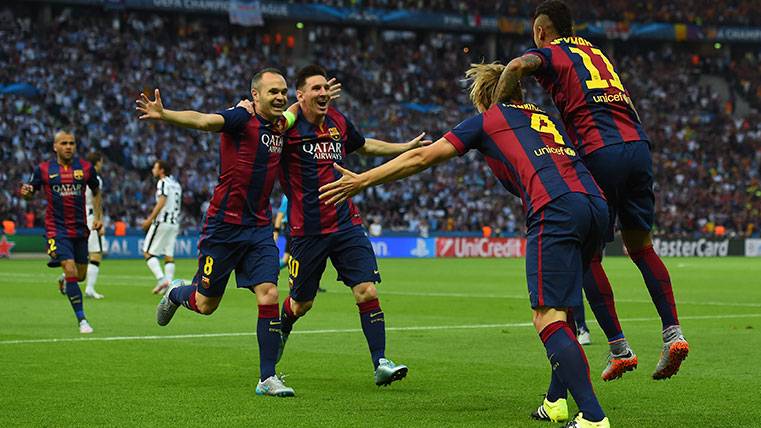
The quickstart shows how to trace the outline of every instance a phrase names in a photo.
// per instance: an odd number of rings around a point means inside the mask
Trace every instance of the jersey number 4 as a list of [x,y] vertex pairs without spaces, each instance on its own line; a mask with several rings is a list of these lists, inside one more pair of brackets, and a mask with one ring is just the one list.
[[612,86],[624,92],[624,88],[617,73],[616,73],[612,64],[602,52],[597,48],[589,48],[592,53],[603,61],[611,78],[609,79],[602,79],[600,71],[594,63],[593,64],[592,58],[588,53],[576,47],[569,47],[569,50],[574,53],[579,55],[582,59],[584,65],[590,74],[590,79],[585,81],[588,90],[608,88]]
[[559,145],[565,145],[565,141],[555,125],[547,115],[538,113],[532,113],[531,118],[531,128],[540,133],[551,134],[555,143]]

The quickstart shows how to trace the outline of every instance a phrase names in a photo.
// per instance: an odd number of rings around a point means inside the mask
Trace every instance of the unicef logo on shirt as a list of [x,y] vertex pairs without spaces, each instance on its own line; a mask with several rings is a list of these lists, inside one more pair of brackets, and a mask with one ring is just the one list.
[[281,153],[283,145],[283,136],[279,135],[274,135],[265,133],[261,135],[260,142],[268,148],[270,153]]
[[343,160],[342,151],[342,143],[338,140],[333,142],[322,142],[302,144],[302,150],[306,153],[312,155],[317,160]]

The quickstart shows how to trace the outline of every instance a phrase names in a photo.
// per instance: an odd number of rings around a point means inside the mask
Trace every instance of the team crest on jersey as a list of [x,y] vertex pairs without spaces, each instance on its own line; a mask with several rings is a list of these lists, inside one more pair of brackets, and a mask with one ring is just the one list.
[[201,280],[202,286],[204,289],[208,289],[210,286],[210,279],[206,276],[202,276]]
[[83,170],[79,169],[77,169],[73,171],[73,175],[75,179],[80,180],[83,178],[84,174],[83,175]]
[[337,127],[330,127],[328,131],[331,138],[335,141],[339,141],[340,139],[340,133]]

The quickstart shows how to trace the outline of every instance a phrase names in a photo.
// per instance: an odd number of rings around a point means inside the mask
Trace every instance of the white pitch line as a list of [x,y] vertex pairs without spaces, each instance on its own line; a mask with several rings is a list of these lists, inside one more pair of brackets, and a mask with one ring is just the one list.
[[[36,339],[8,340],[0,341],[0,345],[61,343],[68,342],[97,342],[120,341],[138,341],[182,339],[256,336],[256,332],[232,332],[230,333],[217,333],[170,335],[130,336],[90,337],[64,338]],[[532,323],[480,324],[398,327],[388,327],[385,331],[424,331],[447,330],[485,329],[494,328],[518,328],[533,327]],[[705,320],[726,319],[761,318],[761,313],[753,314],[711,315],[701,316],[681,316],[680,320]],[[292,334],[304,335],[309,334],[326,334],[359,333],[362,329],[335,329],[301,330],[292,332]],[[660,318],[632,318],[619,320],[623,322],[645,322],[660,321]]]

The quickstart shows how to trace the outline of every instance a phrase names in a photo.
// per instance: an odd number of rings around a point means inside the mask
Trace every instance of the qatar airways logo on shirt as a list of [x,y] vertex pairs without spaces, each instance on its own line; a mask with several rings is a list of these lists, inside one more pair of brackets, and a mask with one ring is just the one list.
[[55,184],[51,186],[52,190],[61,196],[77,196],[82,194],[83,185],[79,183],[74,184]]
[[342,145],[341,141],[327,141],[325,142],[308,143],[302,145],[302,150],[306,153],[313,156],[314,159],[319,160],[343,160]]
[[281,153],[283,146],[283,136],[274,134],[265,134],[267,133],[261,135],[261,139],[260,140],[262,144],[268,147],[270,153]]

